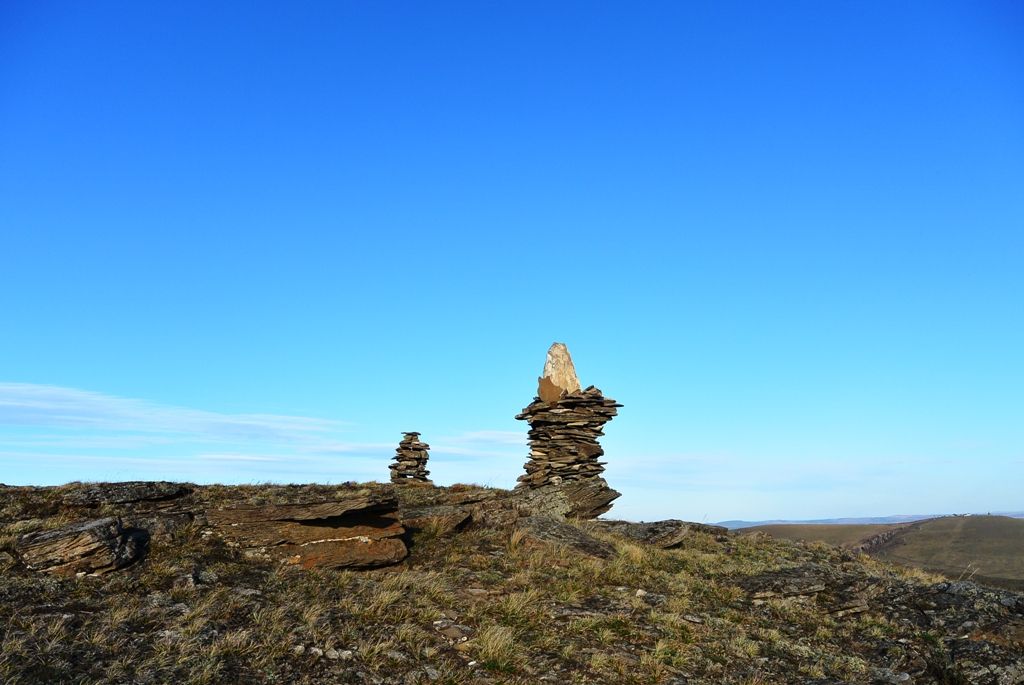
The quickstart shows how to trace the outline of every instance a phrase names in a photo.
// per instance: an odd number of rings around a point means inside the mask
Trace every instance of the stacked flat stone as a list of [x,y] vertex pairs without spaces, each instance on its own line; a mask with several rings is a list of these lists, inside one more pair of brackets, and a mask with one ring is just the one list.
[[394,461],[389,467],[391,471],[391,481],[395,483],[415,482],[430,483],[428,476],[429,472],[426,468],[428,457],[429,445],[419,440],[420,432],[403,432],[403,439],[396,450]]
[[600,390],[592,385],[585,389],[562,393],[557,399],[545,401],[539,396],[515,418],[529,422],[530,459],[524,466],[526,472],[517,479],[524,486],[535,487],[575,480],[597,477],[604,471],[604,463],[598,460],[604,453],[597,439],[603,435],[602,426],[616,416],[620,403],[603,396]]

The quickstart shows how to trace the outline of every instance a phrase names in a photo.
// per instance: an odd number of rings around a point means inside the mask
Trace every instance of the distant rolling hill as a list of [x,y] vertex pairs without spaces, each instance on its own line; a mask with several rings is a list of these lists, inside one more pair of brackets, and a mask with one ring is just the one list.
[[742,529],[741,533],[765,532],[773,537],[793,540],[818,541],[849,548],[856,547],[878,534],[905,524],[769,524],[747,527]]
[[[721,521],[716,524],[732,529],[742,529],[760,526],[779,525],[828,525],[837,524],[841,525],[858,524],[883,524],[906,523],[920,520],[940,518],[948,514],[914,514],[912,515],[894,515],[879,517],[855,517],[803,520],[765,520],[759,521],[733,520]],[[1024,519],[1024,511],[1017,512],[989,512],[984,515],[1004,516],[1013,518]]]
[[893,515],[881,517],[856,517],[806,520],[773,520],[755,521],[735,520],[721,521],[716,524],[735,530],[756,527],[783,525],[846,525],[863,524],[867,525],[903,523],[932,518],[937,518],[933,513],[929,515]]
[[753,526],[743,529],[743,533],[763,532],[779,538],[822,542],[862,550],[874,557],[943,574],[952,578],[971,578],[977,581],[1019,590],[1024,588],[1024,520],[1007,516],[949,516],[896,524],[776,524]]

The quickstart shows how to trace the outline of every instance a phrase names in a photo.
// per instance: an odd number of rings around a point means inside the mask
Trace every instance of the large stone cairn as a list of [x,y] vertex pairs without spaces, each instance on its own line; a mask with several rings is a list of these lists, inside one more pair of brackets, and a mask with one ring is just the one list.
[[391,471],[391,482],[396,483],[406,483],[410,482],[431,483],[428,477],[429,472],[426,468],[429,455],[429,445],[419,440],[420,432],[403,432],[403,439],[396,450],[394,461],[389,467]]
[[519,477],[520,487],[539,487],[596,478],[604,471],[603,463],[597,459],[605,453],[597,440],[603,433],[602,427],[616,415],[621,404],[604,396],[594,385],[582,390],[566,345],[555,342],[548,351],[543,375],[539,380],[538,397],[515,418],[528,421],[531,427],[529,433],[530,459],[525,466],[526,473]]

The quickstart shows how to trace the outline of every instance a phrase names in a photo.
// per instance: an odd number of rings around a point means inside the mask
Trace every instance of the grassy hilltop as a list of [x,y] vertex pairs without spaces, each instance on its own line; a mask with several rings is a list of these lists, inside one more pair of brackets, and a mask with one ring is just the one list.
[[[233,542],[239,523],[214,524],[214,514],[291,511],[289,503],[304,502],[323,508],[338,500],[379,503],[393,491],[385,485],[191,487],[132,502],[130,495],[104,499],[104,487],[73,484],[59,488],[0,488],[0,683],[365,683],[374,685],[536,683],[676,684],[693,683],[1015,683],[1024,677],[1024,597],[894,566],[830,545],[733,534],[672,522],[657,530],[666,549],[618,534],[601,522],[538,523],[538,518],[505,517],[516,508],[511,493],[468,486],[395,488],[409,556],[399,563],[378,569],[300,568]],[[59,575],[27,567],[25,540],[44,539],[76,522],[109,515],[150,531],[143,555],[130,565],[99,575]],[[290,536],[332,523],[336,515],[314,524],[307,520],[271,522]],[[355,523],[370,529],[368,514]]]

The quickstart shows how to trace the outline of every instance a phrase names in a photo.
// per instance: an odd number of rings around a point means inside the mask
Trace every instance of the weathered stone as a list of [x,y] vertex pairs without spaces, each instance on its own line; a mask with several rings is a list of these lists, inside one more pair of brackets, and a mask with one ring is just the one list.
[[611,502],[622,494],[610,488],[604,478],[592,477],[585,479],[568,481],[556,484],[549,484],[533,488],[520,488],[520,506],[531,513],[568,518],[593,519],[608,511],[611,507]]
[[402,510],[402,525],[413,532],[429,531],[437,535],[447,535],[457,530],[469,521],[471,517],[470,508],[448,505],[431,506],[406,509]]
[[342,525],[331,525],[331,519],[300,521],[266,521],[244,524],[233,524],[232,536],[244,539],[249,546],[270,546],[290,544],[309,545],[358,538],[376,540],[401,536],[405,530],[396,513],[381,515],[369,514],[353,514],[345,517]]
[[52,530],[29,533],[18,538],[14,549],[27,568],[62,575],[73,575],[77,573],[103,574],[129,565],[143,555],[148,537],[146,531],[139,529],[125,529],[118,518],[106,518],[75,524]]
[[563,394],[578,392],[581,388],[569,351],[564,343],[556,342],[550,346],[547,354],[542,376],[539,380],[538,395],[546,402],[554,402]]
[[610,545],[595,538],[581,530],[563,521],[550,516],[539,515],[524,518],[517,521],[517,527],[523,534],[523,539],[528,542],[560,545],[585,555],[601,558],[609,558],[614,552],[614,548]]
[[664,549],[669,549],[681,546],[694,532],[704,533],[717,536],[728,536],[728,529],[720,526],[689,522],[673,519],[655,522],[639,523],[623,521],[597,521],[596,524],[605,530],[618,534],[630,539]]
[[397,507],[397,501],[392,492],[384,490],[360,490],[346,497],[340,497],[331,501],[272,505],[245,505],[209,510],[206,515],[212,525],[225,525],[239,523],[252,523],[262,521],[302,521],[340,517],[352,512],[367,511],[391,511]]
[[326,540],[300,545],[284,545],[274,548],[274,556],[285,563],[307,569],[319,567],[330,568],[371,568],[392,565],[400,562],[408,556],[408,549],[400,538],[372,539],[360,536],[354,538]]
[[122,504],[144,502],[161,502],[178,499],[190,493],[193,489],[186,484],[163,481],[129,481],[113,483],[97,483],[80,486],[65,494],[62,500],[67,506],[97,506],[105,504]]
[[399,519],[397,499],[391,490],[357,490],[350,495],[331,501],[258,506],[250,505],[208,511],[207,517],[225,539],[245,549],[249,556],[260,556],[303,568],[323,567],[340,568],[369,568],[394,564],[406,558],[408,551],[401,537],[406,532]]
[[153,540],[165,538],[171,535],[176,531],[188,525],[197,520],[197,514],[190,511],[173,511],[147,512],[141,515],[125,514],[124,522],[132,527],[145,529]]

